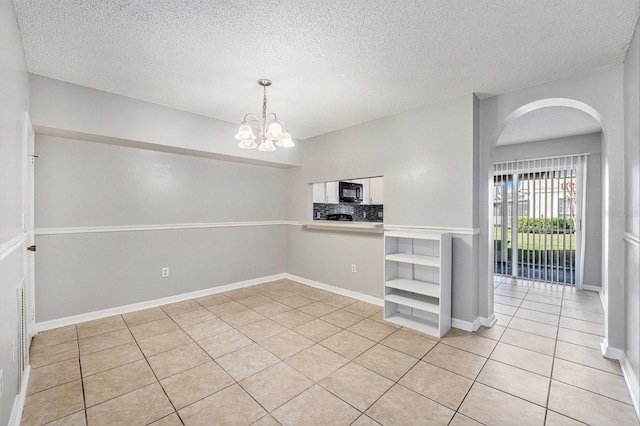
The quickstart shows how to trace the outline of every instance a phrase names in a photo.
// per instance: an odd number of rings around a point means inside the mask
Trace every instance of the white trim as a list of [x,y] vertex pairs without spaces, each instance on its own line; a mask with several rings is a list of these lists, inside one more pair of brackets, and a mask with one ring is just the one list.
[[16,395],[12,409],[8,424],[8,426],[19,426],[20,424],[25,402],[30,374],[31,366],[27,365],[23,374],[20,393]]
[[638,378],[634,375],[632,367],[628,359],[625,354],[620,362],[624,378],[628,388],[632,401],[636,414],[636,416],[640,418],[640,386],[638,380]]
[[497,319],[495,316],[495,314],[491,314],[488,318],[483,317],[479,317],[480,323],[480,325],[489,328],[493,326],[497,321]]
[[373,233],[382,234],[383,230],[383,224],[378,222],[343,222],[321,220],[307,221],[301,223],[305,228],[348,232]]
[[148,231],[168,230],[191,229],[216,228],[239,227],[262,226],[287,225],[292,223],[289,221],[253,221],[251,222],[226,222],[204,223],[165,224],[141,225],[102,226],[86,227],[70,227],[48,228],[39,228],[35,229],[35,235],[50,235],[73,234],[98,233],[115,232]]
[[317,288],[366,302],[380,306],[384,306],[384,301],[383,299],[357,292],[315,281],[291,274],[285,273],[285,278],[294,281]]
[[428,231],[436,233],[448,233],[462,235],[480,235],[480,228],[465,228],[443,227],[424,226],[408,225],[398,225],[384,224],[384,231],[405,230],[413,230]]
[[0,261],[4,260],[6,257],[23,244],[26,240],[27,236],[27,232],[22,232],[7,242],[0,245]]
[[604,357],[621,361],[625,356],[624,350],[622,349],[609,346],[607,337],[600,343],[601,352]]
[[628,232],[624,232],[624,240],[630,244],[637,246],[635,247],[640,247],[640,237],[632,234]]
[[481,322],[480,316],[478,317],[472,322],[466,321],[455,318],[451,318],[451,326],[465,331],[472,332],[476,331],[480,328]]
[[159,306],[214,294],[236,289],[278,280],[285,278],[285,274],[275,274],[277,275],[267,276],[235,283],[224,285],[163,298],[146,301],[92,312],[36,323],[36,332],[80,323],[135,311]]
[[589,285],[583,285],[582,290],[595,292],[600,293],[601,293],[601,287],[597,286]]

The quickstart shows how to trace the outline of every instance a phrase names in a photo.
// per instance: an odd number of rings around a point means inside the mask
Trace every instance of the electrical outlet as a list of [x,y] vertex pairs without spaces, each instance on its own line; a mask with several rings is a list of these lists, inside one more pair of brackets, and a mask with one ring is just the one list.
[[377,213],[378,217],[378,218],[382,218],[383,217],[383,213],[384,212],[380,211]]
[[357,264],[352,264],[351,267],[351,271],[352,273],[356,273],[357,270],[356,265]]
[[363,215],[365,219],[367,217],[367,213],[365,212],[363,212]]
[[163,267],[161,271],[161,276],[162,278],[166,278],[169,277],[169,267]]

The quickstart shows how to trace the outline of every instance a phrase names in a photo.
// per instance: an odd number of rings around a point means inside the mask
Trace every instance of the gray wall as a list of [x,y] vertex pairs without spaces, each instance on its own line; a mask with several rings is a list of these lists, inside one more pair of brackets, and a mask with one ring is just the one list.
[[586,219],[584,232],[585,240],[584,285],[601,287],[602,222],[601,202],[602,198],[601,181],[601,152],[602,136],[600,132],[592,134],[519,144],[500,146],[496,147],[494,158],[496,162],[515,160],[521,160],[551,156],[560,156],[585,153],[589,153],[587,171],[587,192]]
[[[29,111],[29,81],[22,44],[13,6],[10,0],[0,0],[0,194],[0,245],[3,246],[22,232],[22,223],[21,219],[23,202],[21,182],[23,170],[25,163],[21,149],[23,125],[23,111]],[[4,425],[8,423],[15,397],[18,392],[18,368],[17,363],[12,362],[11,343],[17,340],[17,317],[16,290],[23,281],[23,261],[26,253],[24,246],[20,246],[11,253],[1,253],[4,258],[0,263],[0,368],[4,373],[4,391],[0,400],[0,424]]]
[[[409,111],[307,140],[301,144],[302,168],[287,170],[288,195],[287,216],[288,220],[310,220],[312,204],[310,183],[370,176],[384,176],[385,211],[384,224],[389,225],[463,228],[471,230],[474,226],[474,196],[477,172],[474,143],[474,108],[477,104],[473,94],[460,98]],[[381,236],[292,228],[287,233],[287,272],[306,278],[350,289],[381,298],[383,291],[383,244]],[[454,235],[453,246],[452,308],[454,317],[466,321],[477,320],[477,243],[474,235]],[[358,272],[352,274],[349,266],[357,262]]]
[[635,392],[636,398],[640,397],[640,257],[640,250],[638,244],[640,237],[640,68],[640,24],[636,29],[624,66],[625,137],[625,232],[626,236],[625,257],[625,354],[629,362],[635,377]]
[[[80,227],[205,223],[253,222],[283,220],[285,215],[285,171],[281,169],[201,158],[169,153],[46,136],[36,136],[36,152],[41,156],[36,171],[36,232],[47,229],[56,235],[37,235],[38,253],[36,264],[36,306],[39,322],[193,291],[285,272],[285,225],[117,232],[85,233]],[[170,278],[160,278],[160,269],[165,266],[170,267]],[[60,233],[67,231],[80,232],[72,234]]]

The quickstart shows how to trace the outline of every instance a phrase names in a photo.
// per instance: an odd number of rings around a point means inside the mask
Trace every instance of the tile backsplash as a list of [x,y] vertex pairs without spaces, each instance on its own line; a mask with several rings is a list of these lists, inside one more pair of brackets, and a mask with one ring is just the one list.
[[313,220],[326,220],[328,214],[342,213],[352,215],[354,221],[369,222],[383,222],[383,205],[369,205],[342,203],[336,204],[314,203],[313,206]]

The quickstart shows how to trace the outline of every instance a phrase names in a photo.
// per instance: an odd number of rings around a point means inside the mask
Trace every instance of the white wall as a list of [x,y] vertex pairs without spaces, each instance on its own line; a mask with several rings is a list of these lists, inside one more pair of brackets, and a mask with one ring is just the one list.
[[130,98],[40,76],[32,75],[31,83],[32,122],[37,133],[99,141],[214,158],[284,167],[290,167],[299,165],[298,148],[280,148],[274,152],[238,149],[237,142],[234,138],[242,117],[238,117],[238,123],[231,123]]
[[[463,228],[465,233],[455,234],[453,240],[452,310],[455,318],[471,322],[477,319],[477,236],[472,235],[474,226],[474,192],[477,169],[474,146],[474,107],[477,103],[473,94],[459,98],[409,111],[306,140],[301,145],[301,168],[287,170],[288,189],[287,218],[291,220],[310,220],[312,203],[310,183],[368,176],[384,176],[384,191],[385,225]],[[381,235],[339,234],[334,232],[309,230],[300,227],[289,229],[287,239],[287,272],[309,279],[343,287],[381,298],[383,290],[383,244]],[[357,263],[359,271],[355,274],[350,272],[352,263]]]
[[[36,151],[40,156],[36,170],[36,240],[38,247],[36,266],[36,306],[39,322],[190,292],[285,272],[285,225],[246,226],[194,229],[152,230],[120,232],[86,232],[102,227],[217,223],[282,221],[285,216],[285,173],[283,169],[201,158],[170,153],[46,136],[36,136]],[[170,267],[170,278],[160,278],[161,267]]]
[[624,349],[635,383],[633,383],[637,411],[640,400],[640,268],[640,249],[639,245],[640,237],[640,24],[636,29],[624,66],[625,139],[625,238],[625,268],[624,272],[625,288],[625,344]]
[[11,343],[17,340],[17,314],[16,291],[23,279],[23,263],[26,251],[22,243],[10,252],[7,243],[22,234],[22,216],[23,198],[21,183],[23,169],[26,163],[21,150],[21,144],[23,128],[23,111],[29,111],[29,83],[22,43],[12,3],[8,0],[0,0],[0,196],[0,262],[0,368],[4,373],[4,391],[0,400],[0,424],[4,425],[8,423],[12,408],[18,389],[18,366],[16,362],[12,362]]
[[601,133],[576,136],[513,145],[497,146],[495,152],[495,161],[500,162],[514,160],[523,160],[541,157],[541,152],[545,156],[561,156],[585,153],[590,153],[588,160],[587,174],[586,219],[584,231],[585,241],[584,284],[589,286],[600,287],[602,270],[601,266],[602,222],[601,201],[602,197],[601,182]]
[[605,296],[607,315],[605,347],[620,349],[624,346],[624,258],[619,254],[624,252],[623,235],[624,219],[621,213],[624,207],[624,144],[623,70],[621,65],[565,79],[482,100],[480,104],[480,177],[479,181],[481,238],[480,263],[480,315],[493,308],[493,287],[490,283],[492,276],[489,259],[491,244],[489,236],[489,191],[495,154],[495,142],[506,125],[518,116],[536,107],[569,105],[579,106],[593,113],[603,126],[604,141],[602,150],[603,162],[602,175],[603,259],[602,286]]

